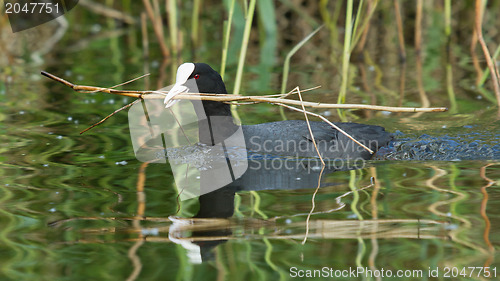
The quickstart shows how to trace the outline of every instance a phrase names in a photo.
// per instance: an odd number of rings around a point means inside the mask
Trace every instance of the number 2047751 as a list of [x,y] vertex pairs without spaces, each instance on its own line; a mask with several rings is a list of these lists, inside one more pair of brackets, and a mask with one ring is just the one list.
[[443,270],[443,277],[447,278],[452,277],[484,277],[488,278],[493,277],[497,277],[497,270],[495,267],[489,268],[491,267],[464,267],[460,268],[456,267],[444,267]]
[[5,10],[6,14],[22,14],[20,13],[29,14],[50,14],[54,13],[59,14],[59,3],[23,3],[25,4],[19,3],[5,3]]

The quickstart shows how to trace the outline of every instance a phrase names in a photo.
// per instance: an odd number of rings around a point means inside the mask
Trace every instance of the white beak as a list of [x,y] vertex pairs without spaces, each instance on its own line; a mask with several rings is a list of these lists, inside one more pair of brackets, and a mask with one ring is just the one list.
[[179,94],[188,92],[189,88],[184,85],[187,81],[189,77],[193,72],[196,66],[192,63],[185,63],[180,65],[177,71],[176,80],[175,84],[172,88],[168,93],[164,100],[164,103],[166,108],[170,107],[175,104],[179,100],[172,100],[172,98]]

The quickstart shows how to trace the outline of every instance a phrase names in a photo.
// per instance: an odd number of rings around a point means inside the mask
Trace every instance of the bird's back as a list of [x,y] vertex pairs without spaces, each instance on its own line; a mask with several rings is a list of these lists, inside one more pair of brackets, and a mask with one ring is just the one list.
[[[317,157],[317,153],[314,147],[306,122],[301,120],[289,120],[253,125],[244,125],[243,129],[247,149],[260,154],[266,154],[283,156],[304,157]],[[370,159],[372,155],[367,151],[340,132],[325,122],[309,122],[319,151],[323,158],[332,159],[342,159],[353,160],[360,159]],[[357,140],[365,145],[374,151],[388,143],[392,137],[383,127],[378,126],[353,123],[334,123],[340,128]]]

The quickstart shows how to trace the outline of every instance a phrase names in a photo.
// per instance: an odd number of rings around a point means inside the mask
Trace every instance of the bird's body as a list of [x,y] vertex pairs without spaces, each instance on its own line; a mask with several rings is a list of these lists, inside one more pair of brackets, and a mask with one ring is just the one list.
[[[250,151],[262,154],[302,157],[314,157],[318,156],[316,149],[314,146],[306,121],[300,120],[287,120],[283,121],[265,123],[254,125],[243,125],[243,132],[247,149]],[[371,154],[365,149],[354,142],[346,136],[330,125],[324,122],[320,122],[310,121],[309,124],[313,133],[317,148],[322,157],[328,159],[367,159],[371,158]],[[337,126],[372,150],[377,151],[379,147],[385,145],[390,141],[391,137],[384,129],[383,127],[353,123],[335,123]]]
[[[261,154],[271,155],[301,157],[314,157],[318,155],[308,128],[306,121],[300,120],[288,120],[254,125],[242,125],[242,129],[246,147],[249,151]],[[176,83],[165,99],[167,107],[173,104],[171,98],[180,92],[190,92],[227,94],[224,83],[219,74],[208,65],[203,63],[185,63],[178,68]],[[310,121],[310,125],[318,150],[323,158],[332,159],[370,159],[372,154],[327,123]],[[225,139],[241,128],[234,124],[229,105],[221,102],[209,101],[202,101],[202,109],[198,108],[200,142],[211,146]],[[382,127],[378,126],[353,123],[334,123],[340,128],[357,140],[374,151],[387,144],[393,137]],[[197,89],[186,88],[187,82],[190,78],[195,80]]]

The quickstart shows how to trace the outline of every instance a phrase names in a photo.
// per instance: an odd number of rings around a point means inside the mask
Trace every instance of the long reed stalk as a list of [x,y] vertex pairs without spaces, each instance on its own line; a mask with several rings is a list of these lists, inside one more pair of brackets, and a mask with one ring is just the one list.
[[178,40],[179,36],[178,34],[177,13],[177,7],[176,0],[167,0],[167,8],[168,24],[170,36],[171,49],[172,49],[174,60],[177,60],[178,56],[179,44]]
[[406,60],[406,54],[404,38],[403,29],[403,24],[399,2],[401,0],[394,0],[394,7],[396,19],[396,23],[398,32],[399,52],[401,62],[405,62]]
[[340,91],[338,99],[338,103],[345,103],[345,99],[347,90],[348,76],[349,67],[351,50],[350,44],[352,39],[352,20],[353,0],[348,0],[346,4],[347,5],[346,10],[345,30],[344,43],[343,53],[342,68],[342,79]]
[[[346,4],[346,11],[345,28],[344,43],[342,61],[342,77],[340,91],[337,103],[341,104],[345,103],[346,94],[347,92],[348,76],[350,60],[351,51],[352,33],[352,20],[353,2],[352,0],[348,0]],[[339,116],[342,121],[346,121],[344,112],[339,109],[337,109]]]
[[193,5],[193,9],[191,19],[191,38],[193,47],[195,47],[199,46],[199,20],[200,10],[201,0],[194,0]]
[[165,43],[163,29],[161,19],[158,12],[156,6],[157,2],[153,2],[155,3],[155,8],[154,10],[152,6],[150,0],[143,0],[143,3],[147,14],[152,24],[153,28],[153,30],[158,41],[160,46],[160,49],[164,58],[170,58],[170,51],[167,47]]
[[246,54],[248,46],[251,28],[255,10],[256,0],[250,0],[250,1],[246,15],[246,20],[243,38],[239,56],[239,58],[233,94],[238,95],[240,91],[243,72],[245,61]]
[[[483,85],[490,74],[490,70],[488,66],[487,66],[485,70],[482,72],[483,74],[481,77],[479,84],[479,85]],[[497,61],[498,58],[500,54],[500,44],[495,51],[492,58],[494,60],[492,61]],[[498,68],[497,69],[498,71]],[[499,76],[500,78],[500,75]]]
[[290,50],[287,54],[285,58],[283,69],[283,74],[281,88],[281,94],[284,94],[286,90],[286,86],[288,81],[289,70],[291,57],[308,41],[324,26],[322,25],[316,29],[303,39]]
[[228,19],[224,22],[224,26],[223,45],[221,63],[220,76],[221,74],[222,79],[224,79],[226,66],[228,49],[232,23],[233,13],[234,15],[235,0],[231,0],[229,11]]
[[491,73],[491,78],[493,85],[494,90],[497,100],[497,105],[500,111],[500,85],[499,81],[498,72],[494,63],[492,59],[482,33],[482,20],[483,16],[482,9],[483,1],[479,0],[476,0],[475,9],[475,28],[479,42],[482,48],[488,67]]
[[445,0],[445,9],[444,13],[445,21],[445,34],[447,38],[446,49],[448,53],[447,57],[446,70],[446,82],[448,95],[450,102],[450,113],[456,113],[457,107],[456,97],[453,86],[453,71],[451,63],[452,62],[451,43],[451,0]]

